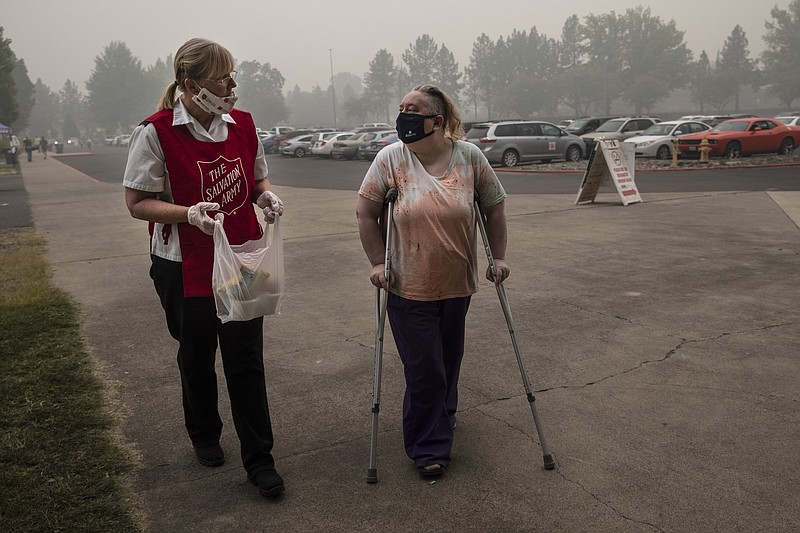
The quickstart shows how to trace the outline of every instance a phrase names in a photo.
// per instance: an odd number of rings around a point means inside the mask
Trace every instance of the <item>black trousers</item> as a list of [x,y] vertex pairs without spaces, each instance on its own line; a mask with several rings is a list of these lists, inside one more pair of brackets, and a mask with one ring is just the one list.
[[449,465],[453,441],[452,425],[455,420],[458,400],[458,380],[464,351],[465,321],[471,297],[454,298],[436,301],[412,301],[389,292],[387,308],[392,333],[403,365],[406,384],[403,405],[403,434],[406,453],[418,467],[436,463]]
[[181,264],[152,255],[150,274],[165,312],[169,332],[179,343],[177,360],[181,378],[185,424],[193,446],[213,445],[219,441],[223,424],[218,409],[217,378],[215,368],[216,349],[219,344],[235,428],[241,444],[241,453],[244,469],[253,476],[260,471],[275,468],[272,455],[273,437],[268,405],[263,358],[263,317],[244,322],[233,321],[223,324],[217,317],[213,297],[184,298]]

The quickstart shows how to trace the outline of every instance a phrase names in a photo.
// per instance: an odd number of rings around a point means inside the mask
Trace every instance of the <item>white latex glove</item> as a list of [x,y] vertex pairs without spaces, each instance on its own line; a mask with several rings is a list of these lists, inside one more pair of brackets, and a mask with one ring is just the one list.
[[274,222],[276,216],[281,216],[284,210],[282,202],[279,197],[270,191],[264,191],[259,197],[256,202],[259,208],[262,208],[266,219],[268,223]]
[[188,222],[208,235],[213,235],[214,231],[215,221],[211,217],[206,214],[207,211],[220,209],[220,205],[218,203],[200,202],[188,208]]

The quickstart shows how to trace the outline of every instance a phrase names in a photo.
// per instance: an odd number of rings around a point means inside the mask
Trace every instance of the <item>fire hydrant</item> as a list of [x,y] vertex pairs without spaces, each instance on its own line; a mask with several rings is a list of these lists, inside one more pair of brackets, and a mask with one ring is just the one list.
[[707,139],[702,139],[702,140],[699,146],[700,158],[700,162],[704,163],[708,163],[709,159],[708,155],[711,150],[710,145]]
[[672,158],[671,167],[676,167],[678,162],[678,152],[679,154],[678,145],[678,138],[672,138],[671,141],[673,145],[672,154]]

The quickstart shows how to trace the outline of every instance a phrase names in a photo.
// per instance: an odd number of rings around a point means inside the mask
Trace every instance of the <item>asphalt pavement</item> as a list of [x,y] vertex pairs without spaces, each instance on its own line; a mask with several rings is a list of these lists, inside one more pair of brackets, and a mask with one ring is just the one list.
[[[46,239],[56,285],[73,295],[82,309],[86,342],[108,386],[110,405],[119,414],[121,441],[134,452],[139,467],[129,482],[144,527],[157,532],[288,531],[385,531],[710,532],[800,530],[800,386],[800,308],[800,192],[641,193],[645,202],[623,207],[615,192],[603,188],[594,204],[574,206],[575,195],[513,194],[507,199],[511,277],[506,284],[520,348],[534,389],[543,428],[557,468],[546,470],[504,317],[492,286],[483,281],[470,309],[453,462],[444,477],[434,483],[421,480],[403,452],[401,430],[402,370],[387,326],[378,451],[378,484],[367,484],[374,350],[374,295],[357,232],[354,191],[275,187],[287,207],[283,221],[288,286],[281,314],[265,318],[267,384],[276,442],[274,453],[288,490],[278,501],[264,500],[245,479],[220,371],[220,399],[225,425],[222,442],[229,460],[220,469],[198,465],[183,427],[175,342],[169,337],[150,278],[146,224],[127,215],[121,185],[99,182],[51,158],[23,164],[24,184],[35,230]],[[2,207],[0,225],[7,226],[9,211]]]

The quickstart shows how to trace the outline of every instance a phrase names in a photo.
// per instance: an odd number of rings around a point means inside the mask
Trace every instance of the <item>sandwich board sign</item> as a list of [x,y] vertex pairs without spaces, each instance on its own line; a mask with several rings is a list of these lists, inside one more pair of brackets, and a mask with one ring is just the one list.
[[621,143],[616,140],[600,140],[591,155],[575,203],[593,202],[602,183],[610,178],[614,184],[624,206],[642,201],[634,180],[635,170],[635,160],[634,147],[628,143]]

